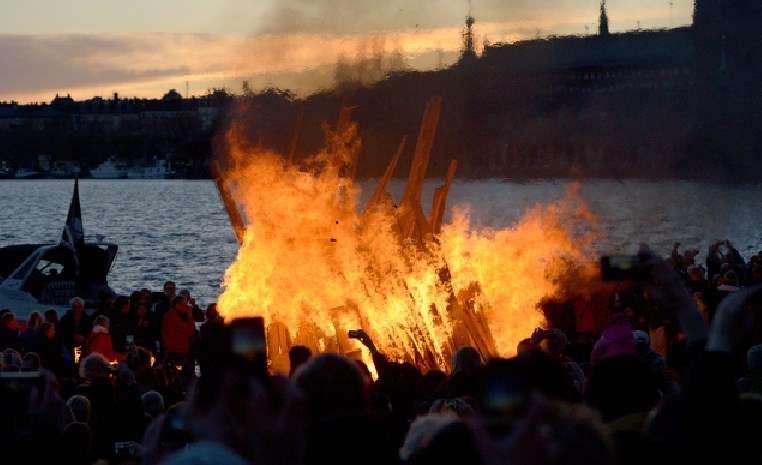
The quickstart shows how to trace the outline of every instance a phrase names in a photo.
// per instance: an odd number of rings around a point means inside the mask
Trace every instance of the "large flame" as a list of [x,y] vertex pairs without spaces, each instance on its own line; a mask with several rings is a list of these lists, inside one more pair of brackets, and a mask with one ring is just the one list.
[[393,360],[411,362],[423,369],[438,368],[448,372],[450,355],[461,345],[476,345],[485,357],[514,355],[518,342],[546,323],[537,303],[559,293],[570,262],[590,264],[589,238],[579,232],[594,220],[573,189],[558,204],[530,209],[516,225],[502,230],[472,230],[467,206],[455,207],[452,222],[422,244],[401,237],[395,208],[391,200],[360,212],[360,188],[346,174],[346,167],[361,146],[354,123],[339,134],[329,133],[329,148],[294,166],[280,154],[244,143],[235,124],[228,133],[228,155],[231,162],[225,176],[248,222],[236,261],[225,273],[224,291],[218,302],[220,312],[226,319],[261,314],[268,323],[268,350],[272,370],[288,371],[287,349],[294,344],[306,345],[315,352],[330,351],[360,355],[367,363],[371,359],[360,343],[347,337],[348,330],[362,328],[371,336],[378,349]]

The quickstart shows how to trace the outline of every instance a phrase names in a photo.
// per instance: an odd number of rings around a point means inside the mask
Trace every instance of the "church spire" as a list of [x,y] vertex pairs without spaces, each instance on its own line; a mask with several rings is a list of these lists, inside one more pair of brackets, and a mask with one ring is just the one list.
[[605,0],[601,0],[600,8],[599,31],[599,36],[609,36],[609,30],[608,19],[606,11]]

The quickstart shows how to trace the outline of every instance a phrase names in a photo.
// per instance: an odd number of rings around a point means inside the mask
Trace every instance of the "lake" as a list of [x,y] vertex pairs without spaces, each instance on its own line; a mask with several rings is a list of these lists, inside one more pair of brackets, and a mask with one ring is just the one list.
[[[218,300],[225,271],[236,258],[238,244],[215,186],[211,180],[105,180],[83,179],[80,183],[80,197],[86,241],[95,242],[97,235],[120,246],[117,259],[110,275],[110,284],[121,295],[145,287],[160,291],[164,280],[174,280],[180,289],[187,288],[202,306]],[[593,246],[598,253],[636,253],[639,243],[646,242],[657,252],[668,256],[674,242],[681,242],[682,250],[698,248],[702,264],[709,244],[719,239],[730,239],[746,259],[762,250],[762,185],[726,185],[692,181],[647,182],[641,181],[586,180],[578,182],[578,195],[599,220],[601,238]],[[73,180],[9,180],[0,182],[0,245],[59,241],[73,189]],[[450,193],[444,223],[451,218],[451,206],[469,204],[471,208],[471,225],[475,228],[503,228],[513,226],[528,209],[536,205],[547,205],[564,198],[573,180],[548,180],[520,183],[497,180],[475,181],[455,180]],[[424,192],[424,211],[428,212],[433,191],[442,181],[428,180]],[[395,179],[388,189],[397,202],[400,198],[405,182]],[[360,183],[364,190],[359,204],[364,206],[376,183],[367,181]]]

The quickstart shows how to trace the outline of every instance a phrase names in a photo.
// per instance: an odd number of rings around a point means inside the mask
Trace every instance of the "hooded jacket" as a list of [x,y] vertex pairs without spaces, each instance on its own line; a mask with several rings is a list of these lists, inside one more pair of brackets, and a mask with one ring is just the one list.
[[591,355],[591,363],[594,364],[605,358],[621,354],[636,354],[637,343],[634,337],[629,320],[623,313],[614,313],[609,319],[607,328],[603,331],[602,336],[594,345]]

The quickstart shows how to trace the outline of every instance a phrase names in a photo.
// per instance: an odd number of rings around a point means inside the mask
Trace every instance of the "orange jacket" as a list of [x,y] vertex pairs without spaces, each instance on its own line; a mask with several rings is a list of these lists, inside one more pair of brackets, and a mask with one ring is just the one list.
[[188,354],[190,350],[191,338],[195,332],[195,326],[193,318],[190,311],[186,312],[187,318],[183,319],[175,308],[171,308],[165,315],[162,322],[162,350],[165,352],[174,352]]
[[82,357],[89,355],[94,352],[100,353],[111,361],[123,361],[125,357],[124,355],[113,351],[112,341],[109,333],[104,331],[94,331],[89,334],[84,346]]

